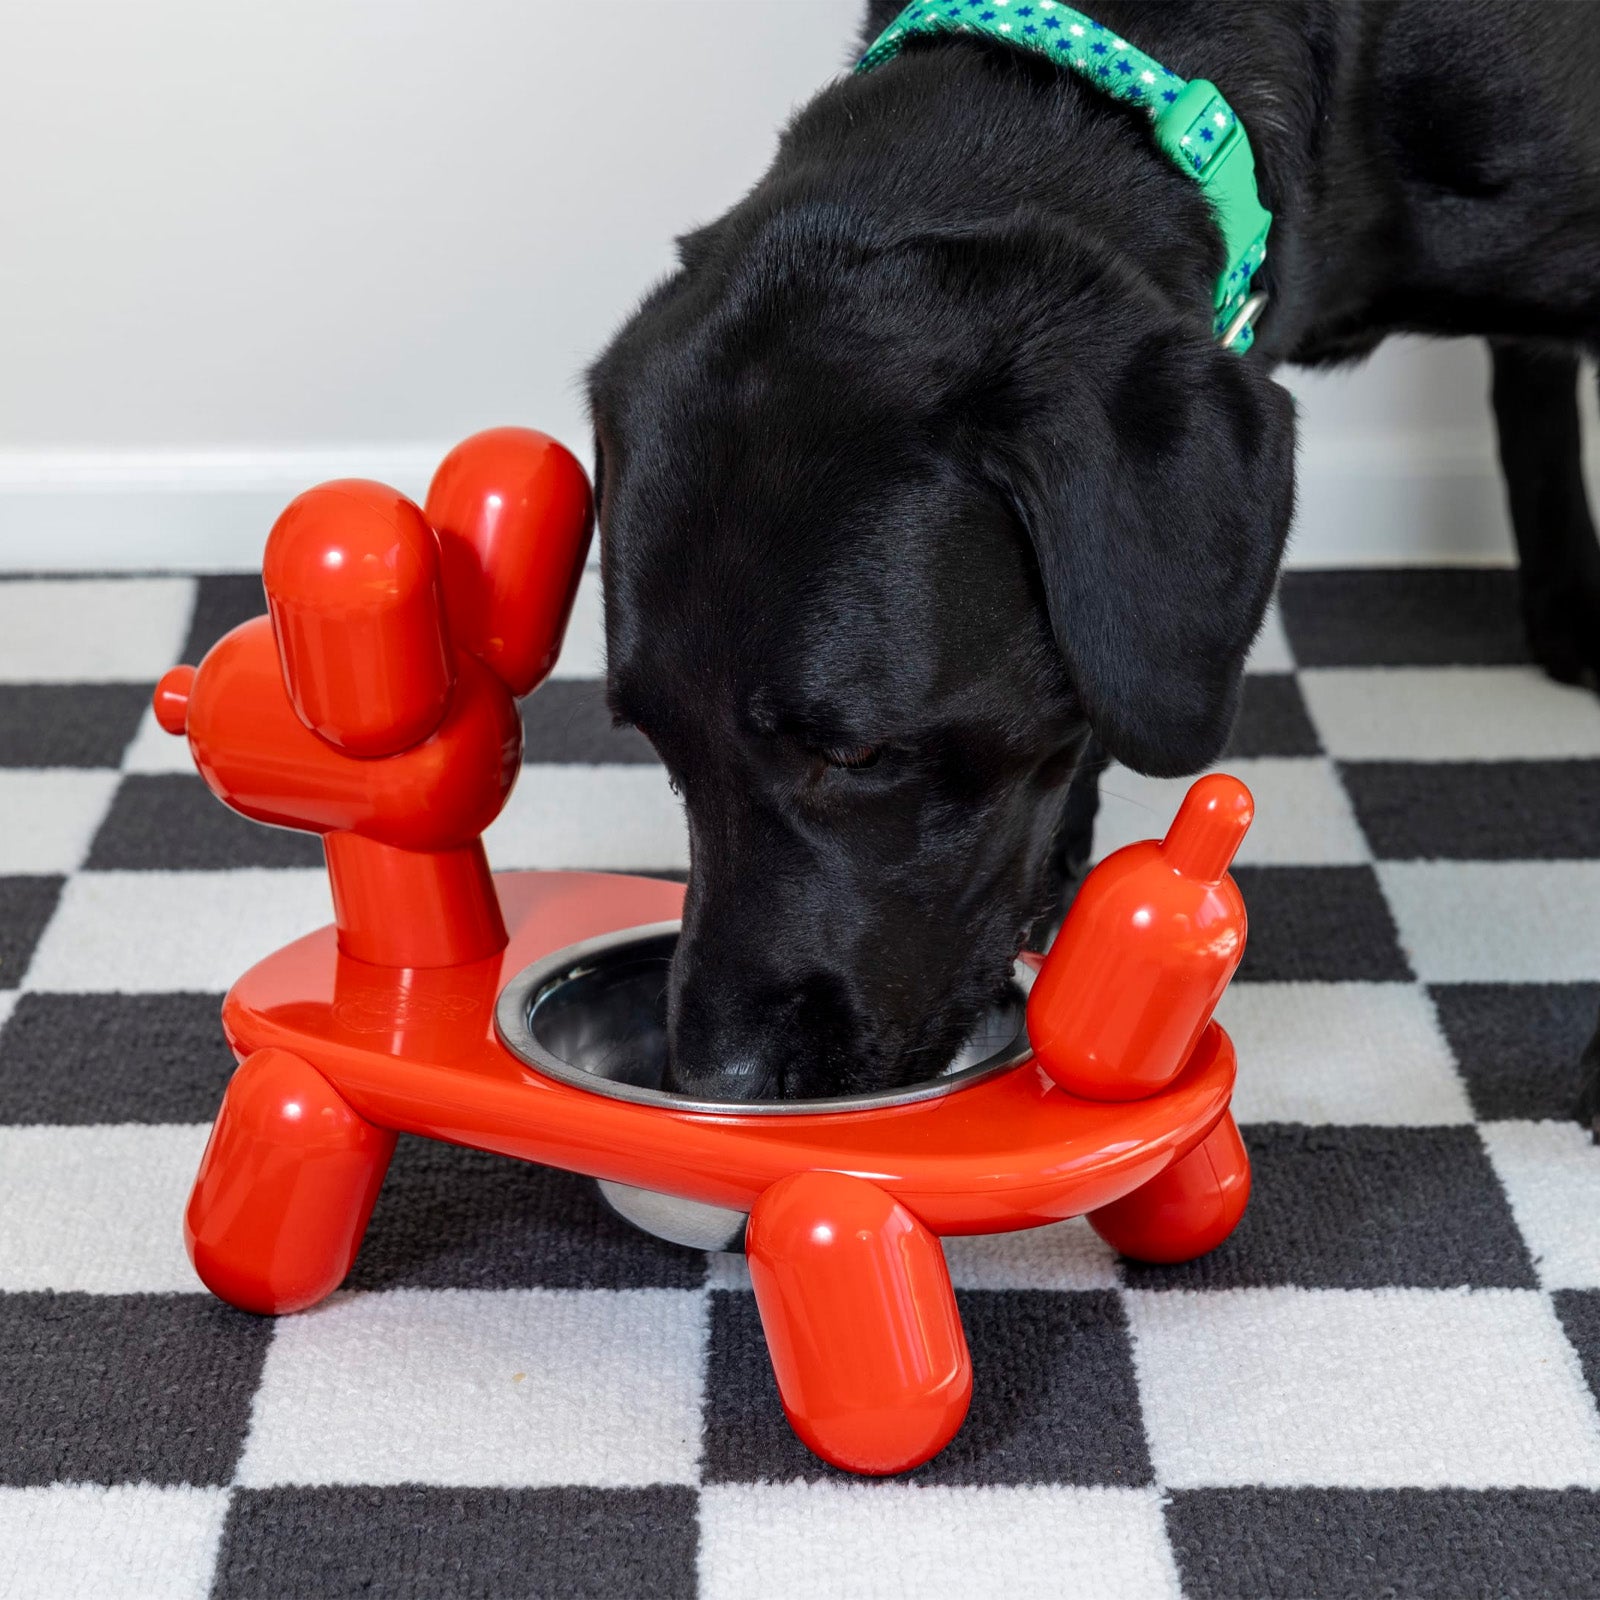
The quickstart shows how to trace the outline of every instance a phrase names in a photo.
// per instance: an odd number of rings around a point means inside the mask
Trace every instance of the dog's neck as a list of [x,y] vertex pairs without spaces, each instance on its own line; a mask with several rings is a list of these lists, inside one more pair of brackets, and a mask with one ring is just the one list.
[[[791,125],[772,171],[750,200],[837,199],[842,175],[851,204],[904,230],[947,234],[1033,219],[1086,232],[1133,266],[1173,305],[1199,316],[1210,310],[1222,246],[1204,194],[1163,154],[1140,115],[1051,63],[977,39],[953,37],[914,50],[867,76],[843,80],[819,96]],[[1248,128],[1256,153],[1262,203],[1274,214],[1270,250],[1256,283],[1272,300],[1257,333],[1256,356],[1273,362],[1299,353],[1312,321],[1359,326],[1376,288],[1368,278],[1338,266],[1345,256],[1337,233],[1377,228],[1381,218],[1332,216],[1321,182],[1330,150],[1370,161],[1357,87],[1365,21],[1360,7],[1323,0],[1260,7],[1254,0],[1217,0],[1205,6],[1103,0],[1092,13],[1183,74],[1215,80]]]
[[[1265,253],[1272,217],[1261,207],[1248,131],[1213,83],[1185,79],[1088,15],[1055,0],[1013,7],[1010,0],[912,1],[864,55],[855,70],[866,73],[929,41],[972,35],[1033,55],[1057,69],[1069,70],[1095,90],[1149,117],[1152,136],[1182,173],[1204,189],[1225,248],[1223,269],[1217,280],[1213,331],[1224,346],[1242,352],[1253,342],[1253,325],[1267,297],[1251,286]],[[1195,249],[1209,249],[1210,237],[1195,240]]]
[[[1274,216],[1268,260],[1256,283],[1272,296],[1250,359],[1318,363],[1364,357],[1390,333],[1594,340],[1595,157],[1578,90],[1597,59],[1588,7],[1393,0],[1095,0],[1082,8],[1182,76],[1214,81],[1249,130],[1264,204]],[[837,89],[824,96],[870,143],[885,121],[905,118],[923,131],[916,157],[934,177],[921,206],[936,215],[954,187],[938,177],[964,170],[969,193],[978,178],[1009,199],[1087,226],[1167,294],[1188,305],[1197,291],[1182,268],[1211,221],[1175,190],[1123,192],[1129,175],[1158,172],[1164,159],[1132,115],[1095,102],[1095,91],[1060,68],[1031,73],[1006,59],[1020,53],[957,38],[927,51],[927,77],[869,107]],[[899,8],[894,0],[875,0],[862,43],[870,42]],[[952,94],[957,115],[941,119],[913,101]],[[917,175],[887,205],[916,204]],[[980,175],[977,154],[997,156],[1002,170]]]
[[[1596,221],[1583,174],[1570,170],[1587,146],[1561,118],[1558,85],[1539,88],[1557,121],[1551,139],[1501,139],[1485,151],[1466,136],[1441,137],[1459,107],[1485,118],[1505,93],[1505,56],[1531,75],[1533,54],[1517,55],[1522,26],[1495,7],[1440,7],[1431,0],[1273,0],[1097,0],[1092,14],[1184,77],[1214,81],[1250,131],[1263,205],[1274,214],[1270,250],[1255,284],[1271,296],[1248,361],[1318,363],[1366,356],[1390,333],[1592,339],[1593,272],[1587,248],[1568,247],[1528,276],[1529,238],[1591,238]],[[818,96],[793,122],[766,177],[726,221],[737,236],[792,205],[848,208],[882,231],[950,236],[1006,228],[1076,231],[1096,239],[1181,312],[1208,326],[1222,244],[1205,195],[1161,151],[1140,115],[1051,63],[988,41],[956,36],[920,46],[870,74],[845,77]],[[1526,8],[1578,60],[1587,47],[1578,8]],[[889,0],[867,20],[869,41],[898,9]],[[1446,20],[1453,29],[1453,50],[1435,48]],[[1483,31],[1499,53],[1471,48]],[[1073,312],[1066,287],[1060,313]]]
[[821,95],[792,126],[773,168],[747,203],[770,209],[845,199],[850,209],[884,235],[948,237],[1005,229],[1021,233],[1068,228],[1138,266],[1163,297],[1209,322],[1221,247],[1204,193],[1159,150],[1136,116],[1045,62],[957,38],[908,54],[865,77],[850,79]]

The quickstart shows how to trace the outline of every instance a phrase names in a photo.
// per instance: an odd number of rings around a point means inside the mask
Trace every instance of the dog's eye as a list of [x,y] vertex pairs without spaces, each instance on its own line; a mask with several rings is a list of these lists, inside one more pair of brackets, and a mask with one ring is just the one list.
[[883,754],[883,746],[866,745],[848,749],[825,749],[819,752],[824,760],[831,766],[853,770],[863,770],[874,766]]

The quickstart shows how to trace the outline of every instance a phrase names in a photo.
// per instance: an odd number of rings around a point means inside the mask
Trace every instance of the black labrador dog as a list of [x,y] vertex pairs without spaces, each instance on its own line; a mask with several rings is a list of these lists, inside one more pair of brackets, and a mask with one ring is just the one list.
[[[1273,589],[1294,503],[1294,412],[1274,365],[1354,361],[1395,331],[1490,339],[1495,405],[1533,654],[1563,682],[1600,673],[1600,556],[1578,466],[1577,355],[1600,337],[1600,9],[1478,0],[1100,0],[1083,8],[1178,74],[1214,80],[1247,127],[1274,230],[1260,286],[1271,298],[1249,355],[1221,349],[1210,327],[1221,240],[1203,192],[1158,149],[1144,116],[1047,60],[971,35],[916,41],[881,69],[832,83],[792,120],[769,172],[733,211],[679,241],[681,268],[651,292],[591,371],[612,712],[650,737],[686,803],[693,867],[668,996],[672,1086],[717,1098],[818,1095],[891,1087],[930,1074],[957,1049],[1038,919],[1048,919],[1087,857],[1097,767],[1109,756],[1150,775],[1188,774],[1215,760],[1234,719],[1243,663]],[[874,0],[864,26],[870,42],[900,7]]]

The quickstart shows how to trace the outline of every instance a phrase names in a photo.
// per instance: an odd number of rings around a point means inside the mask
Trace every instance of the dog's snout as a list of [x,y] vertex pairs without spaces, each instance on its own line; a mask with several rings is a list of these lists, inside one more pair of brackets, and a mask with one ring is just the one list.
[[691,936],[678,950],[668,1006],[668,1058],[665,1085],[670,1091],[698,1098],[747,1102],[827,1094],[825,1063],[841,1054],[836,1008],[819,1003],[819,980],[803,976],[779,974],[739,956],[706,949],[704,941]]
[[750,1054],[723,1059],[701,1055],[687,1058],[674,1053],[669,1062],[668,1086],[674,1093],[701,1099],[751,1102],[778,1097],[781,1085],[775,1063]]
[[690,982],[681,991],[669,1015],[669,1044],[666,1087],[673,1092],[696,1098],[745,1102],[778,1097],[783,1093],[783,1065],[774,1031],[762,1025],[759,1012],[743,1004],[737,987],[715,995],[703,984]]

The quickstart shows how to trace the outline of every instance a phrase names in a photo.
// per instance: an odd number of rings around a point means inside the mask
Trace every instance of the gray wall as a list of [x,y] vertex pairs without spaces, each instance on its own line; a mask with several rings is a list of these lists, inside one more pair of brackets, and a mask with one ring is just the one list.
[[[764,167],[786,112],[848,61],[860,0],[383,0],[276,0],[271,6],[224,0],[12,0],[0,31],[0,423],[0,567],[251,567],[275,510],[302,486],[342,472],[387,477],[417,493],[446,444],[474,428],[510,419],[543,425],[588,452],[576,374],[644,289],[669,266],[671,236],[731,203]],[[1483,402],[1484,361],[1478,348],[1397,345],[1359,374],[1289,380],[1303,402],[1302,514],[1293,554],[1301,562],[1503,557],[1508,551]]]

